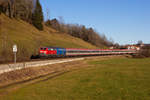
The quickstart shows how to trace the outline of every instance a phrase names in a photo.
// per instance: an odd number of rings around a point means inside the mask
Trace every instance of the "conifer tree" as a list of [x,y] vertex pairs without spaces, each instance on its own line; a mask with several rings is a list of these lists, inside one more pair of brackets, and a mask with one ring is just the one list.
[[43,24],[42,26],[43,18],[43,14],[41,5],[39,1],[40,0],[36,0],[36,3],[34,11],[32,17],[32,23],[37,29],[42,30],[43,30]]
[[0,6],[0,15],[2,12],[2,6]]

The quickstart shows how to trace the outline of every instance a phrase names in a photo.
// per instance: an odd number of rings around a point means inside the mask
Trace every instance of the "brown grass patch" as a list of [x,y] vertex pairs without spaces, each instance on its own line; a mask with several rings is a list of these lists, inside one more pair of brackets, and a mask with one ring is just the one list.
[[16,84],[20,84],[26,82],[34,80],[39,78],[44,77],[48,75],[52,75],[60,72],[66,72],[71,70],[72,69],[77,69],[82,67],[86,64],[85,61],[74,61],[76,62],[71,62],[67,63],[57,64],[46,66],[34,68],[28,68],[19,70],[6,73],[0,75],[0,88],[5,88]]

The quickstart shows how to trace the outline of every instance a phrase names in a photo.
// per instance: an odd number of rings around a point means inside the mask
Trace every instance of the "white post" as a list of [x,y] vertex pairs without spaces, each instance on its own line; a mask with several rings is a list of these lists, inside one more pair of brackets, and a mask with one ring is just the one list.
[[16,55],[17,51],[17,45],[13,45],[14,58],[14,62],[16,65],[16,59],[17,59]]
[[14,62],[16,65],[16,51],[14,54]]

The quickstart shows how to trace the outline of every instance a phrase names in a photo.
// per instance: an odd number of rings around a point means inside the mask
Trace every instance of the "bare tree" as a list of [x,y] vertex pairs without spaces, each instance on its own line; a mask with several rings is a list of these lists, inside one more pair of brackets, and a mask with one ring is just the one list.
[[139,45],[143,44],[143,41],[141,40],[139,40],[137,44]]
[[29,21],[29,19],[31,19],[33,7],[33,0],[0,0],[0,8],[1,12],[5,13],[6,15],[12,18],[13,17],[18,17],[24,20]]
[[48,20],[50,20],[50,11],[47,7],[46,11],[46,15]]

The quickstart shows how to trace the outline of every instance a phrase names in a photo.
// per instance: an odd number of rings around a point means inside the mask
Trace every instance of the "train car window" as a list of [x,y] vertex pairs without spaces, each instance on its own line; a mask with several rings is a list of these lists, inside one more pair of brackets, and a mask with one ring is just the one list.
[[71,51],[66,51],[69,53],[74,53]]

